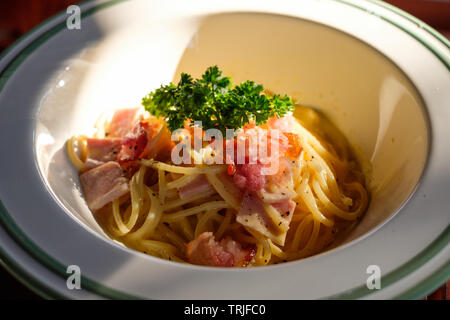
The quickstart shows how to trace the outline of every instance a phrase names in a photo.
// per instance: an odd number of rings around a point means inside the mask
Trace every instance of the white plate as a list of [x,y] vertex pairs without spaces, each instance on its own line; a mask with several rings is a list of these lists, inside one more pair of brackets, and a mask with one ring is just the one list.
[[[245,1],[190,2],[188,7],[181,1],[99,1],[82,4],[81,30],[67,30],[64,12],[47,21],[28,34],[7,51],[0,61],[0,168],[0,238],[2,263],[32,289],[47,297],[88,298],[253,299],[350,298],[420,298],[449,278],[450,200],[450,152],[447,139],[450,135],[450,54],[448,41],[420,21],[386,4],[376,1],[283,1]],[[299,261],[274,266],[241,270],[229,270],[177,264],[137,253],[107,239],[88,211],[79,192],[77,176],[60,147],[71,134],[88,133],[101,110],[138,104],[144,94],[168,81],[181,70],[195,73],[216,62],[238,80],[251,78],[279,91],[285,90],[304,102],[322,107],[342,128],[353,144],[375,165],[377,160],[403,169],[403,175],[391,175],[390,180],[377,180],[393,190],[387,196],[375,194],[371,212],[347,244],[331,251]],[[205,38],[214,40],[212,29],[223,30],[224,25],[241,36],[234,42],[224,36],[222,41],[239,47],[206,54]],[[81,290],[69,290],[66,285],[68,265],[79,265],[82,276]],[[381,290],[369,290],[366,285],[370,264],[381,268]],[[380,95],[378,74],[392,77],[384,95]],[[396,104],[384,120],[386,99]],[[249,55],[260,44],[266,45],[264,53]],[[298,79],[292,80],[290,65],[298,67]],[[254,45],[246,48],[245,36]],[[403,93],[395,98],[396,87]],[[280,59],[263,60],[274,55]],[[351,84],[355,90],[345,90]]]

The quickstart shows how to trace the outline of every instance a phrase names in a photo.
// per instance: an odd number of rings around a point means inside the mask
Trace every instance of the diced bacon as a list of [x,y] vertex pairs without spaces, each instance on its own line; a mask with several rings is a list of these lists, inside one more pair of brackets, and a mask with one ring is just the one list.
[[229,237],[226,237],[220,241],[220,245],[224,248],[225,251],[232,254],[234,260],[232,265],[235,267],[246,267],[255,255],[256,254],[256,250],[255,246],[250,246],[244,250],[238,242]]
[[119,152],[121,149],[121,139],[117,138],[107,138],[103,139],[93,138],[87,138],[87,157],[85,165],[85,168],[93,168],[102,164],[109,161],[115,161]]
[[135,125],[133,129],[122,138],[122,147],[120,152],[118,156],[118,161],[125,172],[127,177],[131,177],[139,168],[140,164],[137,159],[145,158],[146,150],[151,143],[153,132],[152,127],[149,127],[148,122],[141,121]]
[[238,174],[236,174],[236,170],[235,168],[235,173],[233,177],[233,180],[235,184],[239,189],[244,190],[245,190],[247,183],[247,179],[244,175]]
[[106,131],[108,137],[118,137],[120,138],[132,130],[135,125],[141,118],[140,108],[129,108],[127,109],[120,109],[115,112]]
[[[228,143],[226,147],[230,148],[232,142],[234,145],[234,157],[230,156],[226,157],[227,163],[233,162],[236,170],[230,170],[229,174],[233,176],[234,182],[238,188],[252,192],[256,192],[262,189],[269,181],[284,181],[286,174],[284,162],[288,159],[296,160],[300,154],[301,148],[298,135],[290,132],[278,132],[292,122],[288,116],[288,119],[280,118],[271,118],[269,122],[271,127],[268,131],[260,128],[253,128],[239,133],[237,138]],[[256,163],[250,164],[250,154],[257,155]],[[245,143],[245,156],[238,156],[236,151],[242,152],[244,141]]]
[[117,159],[120,162],[132,161],[137,160],[139,156],[144,150],[147,144],[148,140],[148,135],[146,130],[139,124],[134,127],[132,132],[127,133],[122,140],[122,147]]
[[258,164],[236,164],[236,170],[234,175],[233,180],[237,187],[242,190],[247,190],[255,192],[261,189],[265,186],[265,178],[261,171],[264,165]]
[[213,232],[204,232],[195,239],[187,244],[187,257],[189,262],[194,264],[210,266],[229,267],[246,267],[255,254],[255,250],[254,246],[245,249],[244,250],[240,244],[229,237],[227,237],[218,242],[214,238]]
[[88,206],[92,210],[98,210],[108,203],[128,193],[129,189],[128,180],[123,175],[122,169],[118,163],[113,161],[110,161],[95,168],[81,174],[80,179],[81,184]]
[[195,239],[187,244],[187,257],[189,262],[194,264],[210,266],[232,267],[233,265],[234,259],[232,254],[228,252],[214,240],[214,235],[210,232],[204,232]]
[[186,185],[180,188],[179,189],[179,195],[181,199],[184,199],[194,195],[208,191],[211,187],[211,186],[205,176],[204,174],[200,175],[195,179]]

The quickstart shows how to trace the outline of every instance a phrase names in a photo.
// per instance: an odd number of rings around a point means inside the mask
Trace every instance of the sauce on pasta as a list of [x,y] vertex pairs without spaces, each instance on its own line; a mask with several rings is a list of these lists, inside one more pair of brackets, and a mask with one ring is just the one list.
[[[235,185],[227,165],[174,165],[169,162],[167,149],[172,146],[166,136],[159,146],[157,140],[152,148],[160,151],[162,156],[153,155],[138,160],[139,168],[129,177],[129,192],[94,211],[95,217],[110,237],[133,249],[165,259],[181,262],[189,262],[188,254],[189,244],[203,234],[209,235],[208,241],[220,247],[221,240],[227,239],[245,253],[250,251],[248,261],[238,263],[242,266],[260,266],[295,260],[316,254],[336,245],[344,238],[346,233],[353,228],[364,213],[369,201],[362,173],[352,154],[349,146],[337,129],[331,126],[314,110],[297,106],[289,123],[291,132],[297,135],[302,150],[290,165],[291,179],[282,187],[292,195],[290,199],[296,203],[288,224],[283,222],[282,214],[267,202],[262,202],[264,213],[274,220],[275,228],[268,228],[267,233],[239,219],[239,213],[242,207],[244,193]],[[70,138],[67,144],[68,156],[81,172],[85,172],[88,159],[88,139],[85,135]],[[206,182],[201,192],[194,192],[186,197],[180,197],[180,190],[187,187],[193,188],[201,176]],[[98,128],[96,139],[106,139],[108,123],[102,123]],[[277,193],[276,186],[269,185],[261,192],[273,197]],[[334,145],[323,137],[331,134],[334,138]],[[307,129],[314,125],[319,126],[317,132]],[[157,131],[155,136],[169,133]],[[221,266],[220,262],[207,264]],[[161,130],[167,130],[161,122]]]

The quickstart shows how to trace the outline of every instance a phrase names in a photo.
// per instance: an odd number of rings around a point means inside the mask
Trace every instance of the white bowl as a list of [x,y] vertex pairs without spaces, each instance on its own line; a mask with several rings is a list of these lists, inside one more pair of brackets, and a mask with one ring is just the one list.
[[[393,7],[373,1],[311,1],[246,2],[232,1],[211,3],[171,1],[95,2],[84,4],[80,30],[67,30],[64,14],[56,16],[30,33],[7,52],[0,62],[0,145],[7,155],[0,158],[0,166],[7,169],[0,173],[0,240],[3,263],[33,289],[49,297],[88,298],[100,297],[119,298],[297,299],[304,298],[419,298],[444,282],[449,276],[449,221],[450,153],[446,139],[450,134],[447,124],[450,119],[450,44],[429,27]],[[78,174],[65,154],[64,143],[71,135],[91,133],[96,119],[103,111],[137,105],[145,94],[185,72],[198,76],[207,67],[215,63],[237,82],[251,79],[274,91],[291,95],[301,103],[319,108],[342,130],[356,151],[368,178],[371,203],[365,216],[343,246],[306,259],[274,266],[246,269],[207,268],[170,262],[136,252],[108,239],[87,208],[79,188]],[[82,276],[82,290],[69,290],[66,285],[68,265],[79,265]],[[368,268],[372,264],[381,268],[381,290],[367,289]]]

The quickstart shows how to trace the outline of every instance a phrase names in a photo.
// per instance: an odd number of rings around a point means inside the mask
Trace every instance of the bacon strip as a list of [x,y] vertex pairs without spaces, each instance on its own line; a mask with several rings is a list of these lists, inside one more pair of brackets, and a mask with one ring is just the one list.
[[85,165],[85,168],[89,168],[88,169],[96,167],[106,162],[111,161],[115,161],[119,152],[122,148],[121,139],[117,138],[108,138],[104,139],[94,138],[87,138],[87,157]]
[[[250,193],[246,193],[241,204],[241,208],[237,214],[236,219],[237,222],[250,229],[254,230],[270,239],[280,245],[284,245],[287,233],[278,231],[277,227],[268,215],[263,207],[261,199],[257,195]],[[270,204],[280,213],[280,221],[287,225],[290,223],[296,204],[295,202],[289,199],[285,199],[278,202]]]
[[88,206],[92,210],[98,210],[110,202],[128,193],[129,191],[128,179],[123,176],[122,169],[117,162],[110,161],[86,172],[80,175],[80,181]]
[[122,138],[126,134],[132,130],[135,125],[140,119],[140,108],[128,108],[126,109],[122,109],[116,110],[112,118],[106,131],[107,137],[117,137]]

